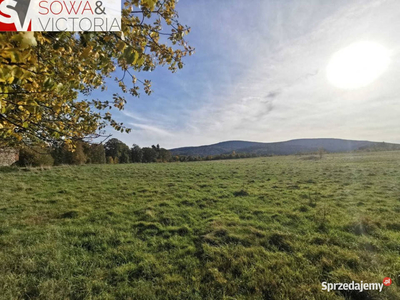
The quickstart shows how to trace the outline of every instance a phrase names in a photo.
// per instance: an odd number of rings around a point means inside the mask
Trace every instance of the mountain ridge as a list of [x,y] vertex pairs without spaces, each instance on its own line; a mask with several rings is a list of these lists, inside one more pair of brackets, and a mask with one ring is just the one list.
[[234,151],[237,153],[244,153],[262,155],[285,155],[314,152],[322,148],[328,152],[346,152],[350,151],[374,149],[387,150],[400,150],[400,144],[379,142],[375,142],[364,140],[351,140],[335,138],[304,138],[278,142],[265,143],[261,142],[256,142],[237,140],[226,141],[208,145],[183,147],[175,148],[168,150],[174,155],[200,156],[202,157],[212,155],[230,154]]

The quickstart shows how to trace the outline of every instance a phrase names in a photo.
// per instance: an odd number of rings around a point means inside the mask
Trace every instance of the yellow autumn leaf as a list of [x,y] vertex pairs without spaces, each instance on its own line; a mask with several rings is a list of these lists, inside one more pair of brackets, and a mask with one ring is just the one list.
[[91,49],[89,48],[85,48],[82,53],[82,57],[84,58],[88,58],[89,57],[91,53]]
[[120,51],[124,50],[125,46],[126,46],[125,42],[121,41],[119,41],[116,45],[117,50]]

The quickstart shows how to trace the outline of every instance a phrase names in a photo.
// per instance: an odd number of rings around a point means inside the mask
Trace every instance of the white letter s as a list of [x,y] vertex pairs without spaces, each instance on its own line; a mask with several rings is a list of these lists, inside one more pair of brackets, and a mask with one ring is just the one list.
[[13,18],[18,18],[17,12],[11,7],[15,7],[17,3],[15,0],[5,0],[1,3],[0,4],[0,12],[3,14],[8,15],[11,17],[6,17],[2,15],[0,15],[0,22],[6,24],[12,24],[14,23]]

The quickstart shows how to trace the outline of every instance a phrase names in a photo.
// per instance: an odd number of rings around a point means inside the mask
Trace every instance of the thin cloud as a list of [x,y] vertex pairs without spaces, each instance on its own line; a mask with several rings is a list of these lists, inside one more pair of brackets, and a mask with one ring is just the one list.
[[160,135],[165,136],[169,136],[171,137],[175,135],[170,132],[169,132],[166,130],[159,128],[155,126],[142,124],[136,123],[130,123],[128,124],[138,129],[146,131]]
[[129,111],[125,110],[123,110],[122,113],[123,114],[128,117],[137,121],[142,122],[148,122],[149,120],[149,119],[144,118],[133,113]]

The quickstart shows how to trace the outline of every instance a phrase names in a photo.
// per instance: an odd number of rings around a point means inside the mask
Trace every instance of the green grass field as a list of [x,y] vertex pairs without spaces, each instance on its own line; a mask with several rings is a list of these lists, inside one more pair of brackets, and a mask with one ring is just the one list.
[[[0,299],[368,299],[400,299],[400,152],[325,155],[322,160],[295,156],[190,163],[68,166],[45,169],[4,169],[0,173]],[[384,277],[392,277],[393,284],[382,291],[346,292],[327,292],[321,290],[321,282],[382,282]]]

